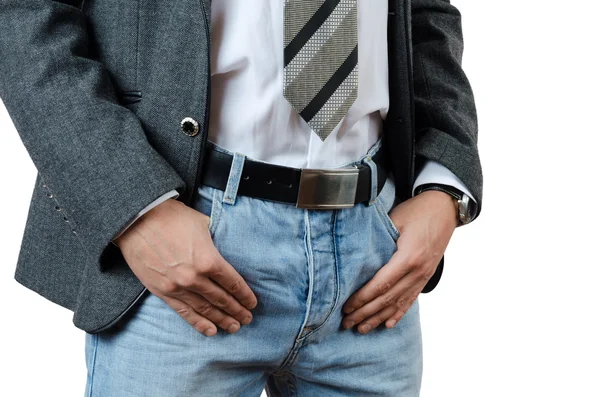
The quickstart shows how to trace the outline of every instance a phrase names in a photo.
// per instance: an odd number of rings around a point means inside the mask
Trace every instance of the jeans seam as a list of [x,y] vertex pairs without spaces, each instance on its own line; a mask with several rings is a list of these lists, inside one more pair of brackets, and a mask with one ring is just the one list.
[[245,391],[249,389],[259,381],[263,378],[264,375],[262,373],[260,376],[255,379],[251,382],[249,382],[246,384],[244,389],[240,390],[239,394],[237,394],[238,397],[242,395]]
[[295,397],[297,396],[297,392],[295,382],[295,376],[290,372],[288,372],[288,376],[286,378],[286,384],[288,387],[288,392],[290,396],[291,397]]
[[340,286],[341,282],[340,269],[340,261],[338,248],[338,244],[336,236],[337,226],[337,222],[339,211],[335,210],[333,215],[332,228],[332,236],[334,259],[334,263],[336,275],[335,280],[335,288],[336,294],[335,299],[330,312],[323,323],[324,324],[329,318],[334,311],[338,303],[340,296]]
[[385,208],[384,208],[379,196],[375,199],[375,207],[378,214],[381,220],[383,221],[387,231],[390,235],[395,241],[400,237],[400,233],[389,217],[385,212]]
[[310,240],[311,239],[310,226],[310,220],[308,214],[308,210],[304,210],[305,230],[305,235],[304,240],[306,249],[307,261],[309,268],[309,287],[307,299],[307,306],[302,324],[298,335],[295,337],[294,342],[287,356],[282,363],[277,369],[277,371],[282,370],[292,365],[297,355],[298,350],[302,345],[304,339],[313,332],[313,331],[303,336],[301,336],[309,317],[312,300],[313,284],[313,277],[311,273],[313,268],[313,261],[312,248]]
[[339,262],[337,246],[335,235],[336,235],[335,231],[337,226],[337,218],[338,210],[332,210],[332,240],[334,248],[334,258],[335,276],[334,283],[335,297],[333,302],[329,311],[322,322],[314,328],[301,339],[303,339],[314,333],[324,326],[327,321],[333,313],[338,303],[340,294],[340,290],[339,286],[340,282],[339,267]]
[[90,380],[89,395],[86,397],[92,397],[93,393],[93,386],[95,369],[97,352],[98,340],[98,334],[92,334],[93,348],[92,353]]
[[314,257],[312,248],[310,218],[307,210],[305,210],[306,234],[306,243],[307,255],[309,267],[309,287],[307,301],[307,306],[304,320],[302,326],[301,333],[310,315],[310,311],[312,303],[312,297],[314,290]]
[[304,337],[300,338],[297,338],[294,343],[290,351],[287,356],[283,361],[281,365],[277,368],[275,372],[282,371],[287,371],[293,364],[298,355],[299,350],[302,346],[305,338]]
[[216,230],[220,222],[222,207],[220,203],[219,193],[219,189],[214,189],[213,194],[211,210],[209,222],[209,233],[211,234],[211,238],[215,238],[214,237],[216,233]]

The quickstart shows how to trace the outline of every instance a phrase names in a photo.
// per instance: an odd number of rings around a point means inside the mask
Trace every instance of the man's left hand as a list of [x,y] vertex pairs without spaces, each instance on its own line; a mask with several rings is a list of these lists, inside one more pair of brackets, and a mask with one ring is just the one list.
[[387,328],[392,328],[402,317],[411,306],[435,271],[458,223],[456,200],[446,193],[432,190],[422,193],[397,205],[389,214],[392,221],[400,233],[397,243],[397,250],[392,256],[389,262],[382,267],[370,281],[352,295],[343,306],[344,314],[343,325],[346,329],[358,324],[359,333],[364,334],[384,322]]

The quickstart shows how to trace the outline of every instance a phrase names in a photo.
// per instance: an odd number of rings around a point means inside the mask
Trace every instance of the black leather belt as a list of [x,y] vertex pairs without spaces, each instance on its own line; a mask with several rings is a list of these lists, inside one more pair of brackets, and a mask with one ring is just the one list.
[[[273,201],[294,204],[300,208],[331,209],[352,207],[356,203],[369,201],[371,189],[371,170],[367,164],[363,164],[350,168],[322,169],[301,169],[277,165],[251,160],[246,157],[244,164],[237,194]],[[207,142],[207,146],[200,183],[225,191],[227,186],[230,171],[234,156],[215,150],[213,143]],[[377,167],[377,194],[379,194],[385,182],[387,175],[383,150],[379,150],[372,158]]]

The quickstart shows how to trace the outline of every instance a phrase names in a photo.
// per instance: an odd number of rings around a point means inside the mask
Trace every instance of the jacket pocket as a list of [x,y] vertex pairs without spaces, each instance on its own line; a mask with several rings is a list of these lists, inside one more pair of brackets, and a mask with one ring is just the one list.
[[84,1],[82,7],[82,11],[86,17],[88,31],[90,38],[89,46],[91,58],[96,59],[104,65],[116,87],[117,91],[123,93],[134,92],[139,89],[138,73],[139,65],[139,37],[139,16],[140,0],[104,0],[102,1]]
[[133,91],[119,91],[117,92],[117,96],[118,100],[121,105],[126,106],[140,101],[142,97],[142,95],[141,91],[131,90]]

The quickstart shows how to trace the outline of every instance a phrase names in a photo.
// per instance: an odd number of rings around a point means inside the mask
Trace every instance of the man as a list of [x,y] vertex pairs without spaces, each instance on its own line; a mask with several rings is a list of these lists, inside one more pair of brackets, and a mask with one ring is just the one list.
[[460,66],[462,50],[460,13],[446,0],[263,0],[93,1],[5,0],[0,6],[0,95],[38,171],[15,277],[20,283],[74,312],[74,325],[86,331],[87,395],[102,396],[258,396],[266,384],[268,395],[357,395],[418,396],[423,366],[417,295],[433,290],[441,275],[443,254],[455,227],[471,222],[480,213],[482,192],[475,108],[470,85]]

